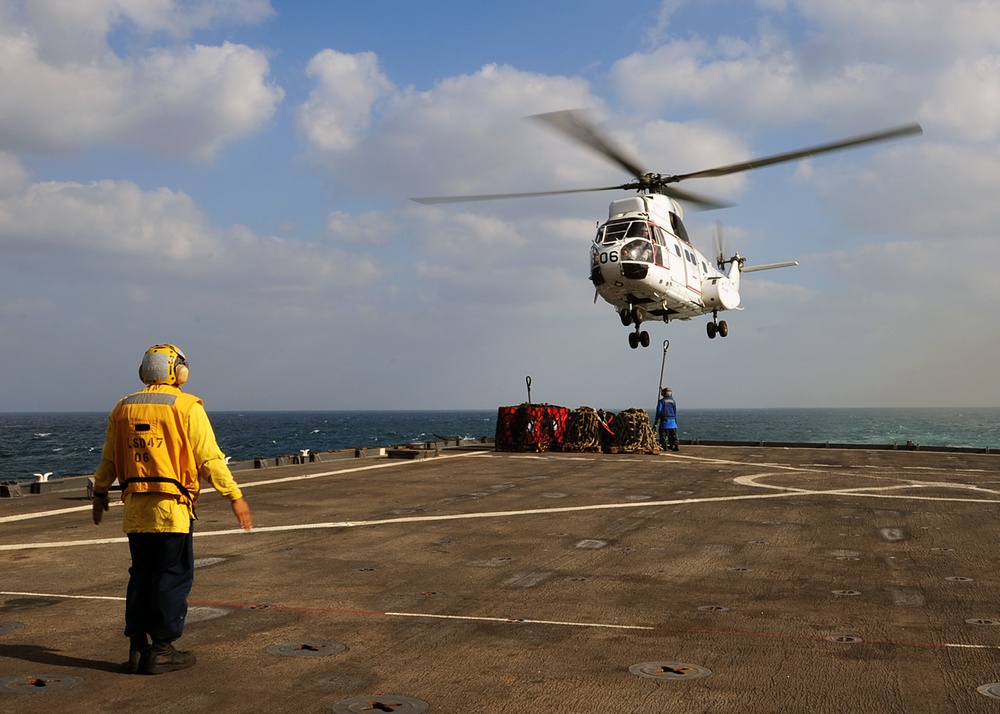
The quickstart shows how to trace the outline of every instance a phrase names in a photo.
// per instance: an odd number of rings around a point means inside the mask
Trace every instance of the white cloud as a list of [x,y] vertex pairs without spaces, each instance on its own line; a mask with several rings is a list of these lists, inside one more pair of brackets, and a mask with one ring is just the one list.
[[[727,130],[703,121],[675,122],[653,119],[639,125],[629,140],[628,146],[632,153],[640,157],[649,170],[667,174],[681,174],[726,165],[751,158],[749,151]],[[700,180],[684,184],[682,188],[697,194],[705,193],[709,198],[734,199],[745,189],[747,179],[744,174],[735,174],[727,177]]]
[[[647,111],[675,111],[699,107],[727,117],[733,124],[786,125],[812,119],[846,128],[889,125],[916,117],[948,127],[971,139],[995,136],[1000,100],[1000,74],[997,70],[995,38],[1000,30],[1000,6],[970,0],[950,3],[897,0],[851,0],[844,2],[797,0],[793,2],[760,3],[767,11],[754,36],[668,38],[659,46],[618,60],[611,74],[623,99]],[[795,35],[785,28],[800,19],[806,28]]]
[[690,0],[661,0],[658,11],[655,24],[647,29],[643,38],[645,44],[655,46],[660,44],[671,26],[674,14],[682,7],[690,2]]
[[114,5],[120,13],[145,31],[165,31],[177,39],[187,39],[193,31],[221,24],[257,24],[272,17],[275,13],[269,0],[212,0],[208,2],[186,2],[182,0],[117,0]]
[[948,128],[961,139],[972,142],[995,141],[1000,135],[1000,54],[990,54],[977,57],[961,57],[937,74],[929,88],[931,96],[921,106],[921,120]]
[[374,260],[366,255],[296,240],[259,236],[239,226],[223,230],[210,227],[203,213],[187,195],[166,189],[145,192],[131,182],[104,180],[89,185],[48,182],[32,184],[21,194],[0,199],[0,246],[4,250],[6,271],[26,270],[50,280],[108,280],[153,290],[182,289],[229,298],[259,296],[276,310],[285,301],[310,293],[331,296],[346,290],[367,290],[383,273]]
[[[163,189],[145,194],[133,183],[104,180],[88,184],[45,182],[30,185],[23,194],[9,197],[0,202],[0,235],[6,249],[16,254],[48,254],[52,257],[74,253],[81,257],[90,256],[98,261],[134,258],[156,258],[168,261],[191,260],[196,239],[212,240],[206,233],[200,213],[188,196]],[[63,260],[51,262],[54,267],[67,265]],[[199,247],[211,253],[213,246],[203,244]]]
[[351,55],[327,49],[313,57],[306,69],[307,75],[317,80],[317,86],[299,110],[297,124],[298,130],[312,147],[322,152],[339,152],[354,148],[370,126],[375,105],[395,88],[379,68],[377,56],[370,52]]
[[870,61],[889,61],[918,73],[947,64],[954,56],[983,54],[994,48],[1000,25],[1000,5],[980,0],[959,0],[944,3],[933,0],[840,0],[834,3],[823,0],[793,0],[787,9],[800,14],[807,21],[810,46],[817,50],[815,56],[858,57]]
[[840,124],[857,125],[857,116],[878,117],[889,106],[893,114],[906,109],[905,102],[913,78],[901,75],[896,67],[882,63],[848,60],[817,75],[807,72],[800,51],[785,38],[763,34],[751,41],[734,38],[721,38],[712,43],[704,39],[676,40],[649,52],[636,53],[617,62],[612,72],[619,92],[627,102],[646,111],[682,112],[696,105],[726,117],[734,124],[789,124],[811,118],[838,120]]
[[202,159],[211,158],[225,142],[237,139],[252,133],[271,117],[283,96],[281,89],[267,83],[268,62],[262,53],[242,45],[225,43],[220,47],[197,46],[179,51],[156,52],[144,59],[131,76],[132,91],[121,99],[129,101],[130,107],[115,125],[108,127],[104,141],[112,142],[116,130],[126,143],[165,156],[186,156]]
[[[390,201],[399,239],[392,243],[395,288],[431,314],[443,314],[459,306],[483,315],[520,314],[535,320],[541,315],[586,315],[593,320],[618,321],[604,301],[595,309],[589,274],[589,248],[597,222],[606,218],[608,202],[623,195],[619,192],[426,207],[400,202],[406,196],[482,194],[583,188],[628,182],[631,178],[615,164],[538,123],[524,120],[527,115],[570,107],[589,107],[612,139],[650,170],[677,174],[746,159],[748,152],[732,135],[705,122],[686,123],[611,116],[586,82],[575,78],[549,77],[491,64],[473,74],[447,78],[423,93],[404,88],[383,99],[377,125],[339,144],[311,143],[312,152],[329,155],[322,165],[343,189],[362,196],[367,189]],[[376,235],[370,244],[385,243],[385,233],[372,212],[352,213],[340,211],[329,216],[328,231],[341,242]],[[706,181],[690,189],[723,198],[742,192],[746,179],[737,176]],[[318,92],[310,96],[310,110],[332,117],[339,117],[345,98]],[[376,63],[351,63],[363,84]]]
[[0,151],[0,199],[20,193],[27,185],[30,180],[29,174],[15,155]]
[[44,62],[56,65],[91,62],[111,52],[107,41],[110,31],[123,28],[145,34],[164,33],[174,40],[187,40],[194,30],[205,29],[217,24],[256,24],[272,16],[274,12],[268,0],[216,0],[191,2],[186,0],[55,0],[10,0],[0,11],[0,26],[19,23],[35,38],[39,56]]
[[[582,80],[548,77],[490,65],[471,75],[449,77],[424,93],[406,89],[390,92],[388,82],[377,70],[376,58],[366,55],[349,56],[327,51],[312,60],[323,68],[335,68],[328,83],[323,78],[301,111],[299,125],[309,140],[311,153],[349,190],[374,191],[389,197],[504,192],[515,186],[517,190],[541,190],[564,187],[574,180],[590,186],[594,180],[594,161],[537,126],[521,120],[526,115],[569,106],[594,105],[596,101]],[[368,132],[372,103],[380,102],[377,131]],[[351,77],[341,77],[340,72],[357,72]],[[335,77],[339,82],[337,89],[330,85]]]
[[958,238],[979,238],[993,233],[992,227],[1000,223],[1000,206],[995,199],[996,186],[1000,183],[1000,145],[971,146],[937,141],[926,137],[895,146],[870,159],[861,170],[851,166],[835,166],[812,176],[826,203],[836,208],[851,229],[864,235],[879,234],[909,235],[942,241],[946,245]]
[[398,233],[399,227],[393,216],[384,212],[372,211],[357,214],[344,211],[334,211],[327,218],[326,231],[329,238],[334,241],[341,243],[373,246],[386,244]]
[[[205,159],[215,154],[221,145],[255,131],[273,115],[284,91],[266,81],[270,66],[263,52],[229,42],[217,47],[199,46],[152,49],[137,58],[119,58],[106,45],[113,3],[107,3],[78,28],[72,24],[74,14],[63,14],[60,7],[38,6],[49,11],[42,22],[19,25],[12,22],[13,12],[0,19],[0,148],[45,154],[72,151],[97,143],[120,144],[169,157]],[[49,46],[67,47],[54,40],[66,35],[79,38],[78,45],[55,57]],[[94,9],[83,2],[76,9]]]
[[958,404],[993,405],[1000,396],[990,363],[1000,336],[1000,329],[989,317],[1000,303],[1000,284],[962,268],[972,264],[993,265],[1000,257],[1000,247],[994,240],[943,237],[864,245],[828,253],[803,256],[800,276],[810,283],[822,286],[811,299],[793,299],[767,309],[786,316],[790,331],[779,339],[786,373],[779,381],[788,405],[819,403],[835,406],[913,406],[931,403],[943,406]]

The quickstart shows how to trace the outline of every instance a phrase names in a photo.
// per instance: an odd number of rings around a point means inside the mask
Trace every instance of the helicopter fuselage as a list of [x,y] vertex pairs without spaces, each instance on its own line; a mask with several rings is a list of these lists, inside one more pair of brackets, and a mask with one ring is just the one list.
[[687,320],[702,315],[736,308],[740,305],[738,264],[733,262],[728,275],[720,271],[690,243],[683,221],[683,212],[679,204],[669,197],[658,194],[641,194],[633,197],[614,201],[609,206],[609,220],[599,227],[591,249],[591,280],[604,300],[613,305],[626,325],[651,320],[667,322],[674,319]]

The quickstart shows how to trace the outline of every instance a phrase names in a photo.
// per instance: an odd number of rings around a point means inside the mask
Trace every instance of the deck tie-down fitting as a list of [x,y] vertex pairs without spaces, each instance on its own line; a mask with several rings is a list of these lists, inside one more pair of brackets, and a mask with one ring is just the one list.
[[628,668],[630,672],[639,676],[657,679],[696,679],[706,677],[712,674],[711,670],[702,666],[679,662],[652,662],[635,664]]

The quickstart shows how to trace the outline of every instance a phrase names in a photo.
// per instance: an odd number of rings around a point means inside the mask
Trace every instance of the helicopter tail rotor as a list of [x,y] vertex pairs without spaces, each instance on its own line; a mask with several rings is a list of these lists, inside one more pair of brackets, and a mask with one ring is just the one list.
[[717,221],[713,238],[713,244],[716,254],[716,262],[721,271],[727,263],[726,256],[726,246],[723,231],[723,226],[721,221]]

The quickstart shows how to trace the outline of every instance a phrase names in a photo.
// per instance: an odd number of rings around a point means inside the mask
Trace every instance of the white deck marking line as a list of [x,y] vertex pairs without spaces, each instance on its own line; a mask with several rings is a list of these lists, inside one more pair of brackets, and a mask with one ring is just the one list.
[[[890,486],[877,486],[848,489],[815,490],[758,483],[757,479],[779,474],[771,472],[737,477],[732,481],[740,485],[772,490],[766,494],[748,494],[731,496],[597,504],[574,506],[429,516],[415,516],[364,521],[348,521],[257,527],[249,534],[239,529],[195,532],[195,537],[208,537],[224,535],[247,535],[274,532],[362,527],[393,524],[448,521],[603,510],[685,505],[800,496],[848,496],[873,498],[976,503],[996,503],[1000,499],[939,497],[920,495],[900,495],[885,493],[890,490],[932,486],[962,488],[971,486],[941,482],[897,484]],[[0,551],[56,548],[124,542],[126,537],[84,540],[0,545]],[[259,485],[306,479],[397,465],[393,464],[377,464],[367,467],[290,477],[255,483]],[[490,455],[487,451],[455,456]],[[801,474],[809,469],[795,468]]]
[[[635,625],[572,621],[561,621],[514,617],[497,617],[427,613],[348,609],[343,608],[299,607],[273,604],[269,607],[286,610],[330,613],[349,615],[399,617],[508,624],[525,624],[654,632],[669,634],[697,633],[703,635],[738,637],[778,637],[791,639],[828,640],[824,635],[744,631],[673,628],[660,625]],[[1000,645],[922,641],[905,641],[861,638],[861,642],[872,644],[886,644],[896,646],[977,649],[1000,649]],[[125,601],[124,597],[5,591],[0,591],[1,596],[44,597],[68,599],[114,601]],[[238,608],[243,609],[256,606],[244,604],[226,604],[213,603],[208,606],[233,609]],[[194,607],[206,605],[193,602]]]
[[[781,493],[751,494],[718,497],[594,504],[574,506],[483,512],[427,516],[412,516],[362,521],[344,521],[257,527],[248,533],[238,528],[213,531],[194,531],[194,538],[227,535],[251,536],[255,534],[307,530],[349,528],[412,523],[449,521],[539,515],[599,510],[644,508],[666,506],[791,497],[802,495],[796,492],[779,492]],[[0,551],[5,551],[95,545],[126,541],[126,537],[72,541],[48,542],[0,545]]]
[[65,599],[97,600],[120,601],[125,601],[126,597],[112,596],[84,595],[76,595],[52,593],[21,592],[5,591],[0,591],[0,595],[8,596],[31,597],[47,597]]
[[[798,465],[774,463],[761,461],[754,463],[716,457],[695,456],[688,454],[674,454],[668,459],[656,464],[666,464],[675,459],[692,461],[759,468],[766,468],[808,473],[807,472],[828,474],[831,469],[851,470],[872,469],[887,469],[884,465],[873,464],[837,465],[815,464],[802,464]],[[944,466],[939,467],[921,466],[905,466],[899,467],[899,471],[939,471],[949,473],[953,473],[965,471],[988,472],[984,469],[954,469]]]
[[394,467],[404,465],[431,464],[443,459],[450,459],[482,456],[489,452],[465,452],[467,453],[440,455],[431,459],[418,459],[410,460],[400,459],[358,467],[318,473],[283,477],[268,480],[248,482],[240,485],[241,490],[263,485],[271,485],[345,474],[377,469]]
[[[732,481],[739,485],[755,487],[800,495],[835,495],[893,499],[977,503],[1000,503],[1000,491],[985,488],[971,484],[938,481],[924,482],[906,479],[893,479],[905,481],[894,485],[858,487],[856,488],[819,490],[760,483],[756,480],[773,474],[764,474],[735,477]],[[891,494],[886,491],[909,489],[925,489],[928,488],[941,488],[974,491],[992,494],[997,498],[965,498],[908,494]],[[884,476],[878,478],[890,478]]]
[[[79,506],[62,508],[30,513],[0,517],[0,523],[14,522],[59,515],[74,512],[90,511],[93,506],[89,501],[86,506]],[[120,501],[117,502],[111,501],[110,506],[120,505]]]
[[[650,631],[658,629],[654,626],[580,622],[576,621],[565,621],[543,620],[527,618],[518,618],[454,615],[406,612],[368,611],[352,610],[349,612],[361,612],[386,616],[420,618],[509,623],[541,624],[580,627]],[[125,601],[126,597],[90,595],[74,595],[55,593],[23,592],[13,591],[0,591],[0,595],[5,596],[30,597],[40,597],[68,599],[114,601]],[[321,610],[325,608],[309,608]]]
[[[241,490],[258,486],[278,484],[286,482],[333,476],[369,470],[421,463],[433,463],[429,459],[421,460],[396,460],[352,468],[312,474],[289,476],[266,480],[240,483]],[[0,523],[20,521],[52,516],[73,512],[91,511],[92,503],[87,505],[49,510],[32,513],[0,517]],[[487,452],[472,452],[468,453],[441,455],[434,459],[457,458],[483,455]],[[200,490],[201,494],[215,492],[214,488],[207,486]],[[111,502],[111,506],[123,506],[121,499]]]
[[508,624],[536,624],[611,629],[654,631],[659,628],[653,626],[612,624],[604,623],[592,623],[568,621],[541,620],[526,618],[512,618],[439,614],[394,612],[383,612],[385,616],[471,621],[494,622]]
[[101,545],[117,543],[127,543],[127,537],[122,536],[108,538],[77,541],[48,542],[44,543],[8,544],[0,545],[0,551],[8,551],[51,548],[57,548],[90,545]]

